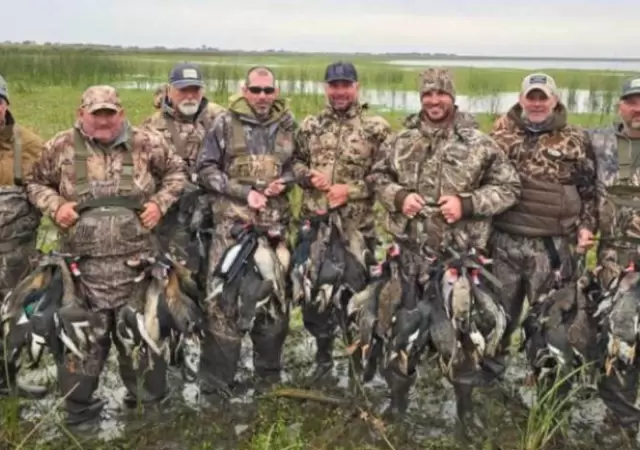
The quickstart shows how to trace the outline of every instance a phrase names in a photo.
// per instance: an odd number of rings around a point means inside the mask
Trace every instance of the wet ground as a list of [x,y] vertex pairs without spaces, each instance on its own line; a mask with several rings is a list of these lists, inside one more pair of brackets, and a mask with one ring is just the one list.
[[[72,431],[72,439],[60,424],[60,399],[53,393],[43,400],[21,402],[21,415],[25,423],[40,424],[23,448],[140,448],[169,449],[244,448],[248,449],[287,448],[478,448],[531,449],[540,447],[522,442],[523,436],[536,437],[526,428],[532,429],[531,415],[527,410],[534,397],[533,388],[523,387],[523,380],[526,374],[523,361],[517,356],[507,373],[506,379],[501,385],[476,393],[474,398],[483,426],[483,430],[477,430],[470,447],[453,437],[455,429],[455,401],[451,385],[441,377],[436,361],[424,361],[406,420],[401,423],[387,423],[383,430],[377,422],[353,416],[354,407],[338,408],[319,402],[284,398],[268,398],[255,392],[251,381],[252,365],[249,339],[243,349],[242,366],[239,371],[239,387],[229,405],[219,405],[200,395],[197,383],[183,381],[179,373],[170,372],[172,395],[160,408],[129,410],[123,406],[124,389],[117,378],[115,357],[111,358],[101,381],[98,395],[109,401],[98,424]],[[388,404],[386,385],[379,376],[364,387],[349,382],[348,361],[336,349],[337,359],[334,374],[338,384],[323,391],[342,398],[358,398],[351,405],[359,405],[369,411],[369,417],[376,417]],[[550,448],[593,448],[593,433],[602,427],[605,408],[597,398],[582,399],[573,410],[568,437]],[[300,386],[313,366],[314,344],[300,328],[293,330],[287,344],[286,367],[282,382],[284,386]],[[55,367],[49,367],[32,372],[25,377],[31,381],[54,383]],[[7,439],[15,445],[26,437],[24,432],[19,439]]]

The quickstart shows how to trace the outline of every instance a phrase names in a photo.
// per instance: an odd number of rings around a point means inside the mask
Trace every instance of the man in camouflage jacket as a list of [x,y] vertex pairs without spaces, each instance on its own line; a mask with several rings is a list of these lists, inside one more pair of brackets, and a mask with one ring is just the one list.
[[499,296],[509,320],[502,344],[503,355],[508,352],[512,333],[518,326],[525,296],[530,304],[573,273],[570,245],[577,243],[583,252],[590,247],[597,223],[595,176],[595,160],[586,133],[581,128],[567,124],[567,109],[559,100],[555,81],[548,75],[535,73],[524,78],[519,102],[495,122],[491,135],[517,169],[522,183],[522,194],[518,203],[511,209],[495,218],[490,246],[494,264],[494,272],[503,284]]
[[148,126],[162,133],[174,152],[184,159],[190,179],[182,197],[163,218],[155,231],[162,246],[173,253],[180,259],[187,261],[188,269],[198,274],[203,288],[206,276],[206,248],[204,236],[196,234],[212,227],[212,220],[205,197],[198,193],[195,181],[195,163],[206,132],[212,126],[214,119],[225,110],[222,106],[209,101],[204,95],[205,85],[202,73],[198,65],[187,63],[179,63],[172,68],[165,88],[161,93],[160,109],[151,116],[142,122],[141,126]]
[[[418,249],[425,244],[436,251],[447,245],[462,245],[484,251],[490,234],[491,217],[501,213],[516,203],[520,192],[520,182],[514,168],[494,141],[477,129],[475,121],[455,107],[455,89],[450,72],[445,69],[434,68],[426,71],[422,76],[420,93],[423,107],[421,112],[407,117],[405,128],[387,140],[380,152],[367,181],[386,211],[386,229],[400,244],[402,269],[410,280],[423,284],[428,262]],[[405,374],[393,363],[382,369],[392,394],[390,412],[403,414],[408,405],[408,393],[416,377],[416,372]],[[471,403],[471,386],[453,382],[458,400],[466,405],[462,410],[469,411]],[[433,336],[434,344],[438,346],[437,336]]]
[[[325,89],[328,102],[324,110],[317,115],[305,118],[298,130],[294,155],[294,172],[303,189],[301,218],[322,210],[341,207],[338,212],[344,233],[348,236],[352,233],[361,233],[373,258],[377,240],[374,227],[373,192],[364,180],[370,171],[381,144],[391,134],[391,128],[385,119],[377,115],[366,114],[367,105],[358,102],[358,79],[356,69],[351,63],[338,62],[328,65],[325,75]],[[305,303],[303,307],[304,324],[316,341],[316,370],[311,376],[311,381],[318,381],[330,372],[333,365],[334,332],[339,319],[335,307],[330,307],[318,313],[317,304]]]
[[[637,199],[640,183],[640,77],[624,81],[620,96],[618,111],[619,121],[605,128],[588,130],[597,162],[598,200],[600,243],[598,247],[598,263],[600,267],[599,278],[604,287],[608,287],[631,263],[637,266],[638,252],[638,238],[640,238],[640,203]],[[598,383],[599,393],[609,410],[609,418],[613,424],[623,427],[634,440],[638,430],[638,416],[636,406],[640,368],[639,353],[636,352],[631,364],[624,368],[621,380],[615,372],[602,376]],[[630,191],[627,195],[613,192],[617,189]],[[619,330],[620,334],[629,331],[638,339],[633,330]]]
[[[198,181],[207,193],[215,221],[214,234],[209,252],[207,290],[210,295],[214,287],[217,267],[224,252],[235,242],[230,234],[235,223],[252,223],[265,228],[272,227],[284,230],[274,249],[278,255],[289,254],[286,242],[290,215],[286,184],[293,180],[291,161],[294,143],[295,120],[285,101],[279,98],[272,70],[262,67],[256,67],[249,70],[241,95],[232,97],[228,110],[216,119],[212,128],[207,132],[197,165]],[[240,355],[242,334],[238,325],[238,305],[224,305],[222,301],[209,301],[208,308],[210,324],[202,343],[202,353],[199,370],[204,383],[203,390],[217,393],[216,385],[222,384],[226,389],[233,383]],[[279,377],[282,363],[282,352],[289,325],[289,305],[286,312],[273,319],[258,313],[250,333],[253,344],[254,366],[260,381],[268,384]],[[288,271],[288,263],[280,259],[284,274]],[[207,386],[207,379],[215,380]]]
[[[0,75],[0,305],[8,292],[14,288],[22,278],[28,274],[32,260],[36,252],[36,240],[41,214],[28,200],[23,182],[33,163],[40,155],[44,148],[44,141],[29,129],[17,124],[9,109],[9,94],[7,82]],[[34,386],[16,386],[17,368],[3,358],[3,346],[0,341],[0,396],[18,387],[19,393],[32,395],[41,393],[44,389]]]
[[[127,123],[117,90],[109,86],[92,86],[83,93],[75,127],[59,133],[47,142],[43,154],[35,163],[31,174],[27,178],[27,192],[32,202],[61,229],[61,250],[81,258],[78,264],[80,275],[76,280],[77,295],[85,300],[101,324],[94,332],[97,338],[85,361],[68,352],[58,364],[58,379],[62,395],[66,396],[67,421],[77,423],[96,417],[104,403],[93,397],[113,339],[119,354],[120,373],[128,393],[124,401],[128,403],[159,401],[167,394],[165,361],[154,354],[142,352],[137,368],[116,337],[114,325],[120,308],[133,301],[134,280],[140,273],[126,265],[126,261],[152,255],[152,230],[180,196],[186,182],[186,173],[184,161],[168,147],[166,142],[157,132],[132,126]],[[115,197],[136,200],[143,211],[139,213],[127,207],[109,204]],[[101,207],[85,209],[80,207],[87,201],[100,202],[104,203]]]

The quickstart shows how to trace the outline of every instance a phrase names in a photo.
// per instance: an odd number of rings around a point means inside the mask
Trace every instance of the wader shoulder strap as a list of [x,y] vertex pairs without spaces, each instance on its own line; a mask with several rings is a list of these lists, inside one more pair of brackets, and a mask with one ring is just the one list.
[[[76,181],[75,186],[75,193],[78,198],[91,192],[87,169],[87,162],[89,155],[88,144],[78,130],[74,130],[74,168]],[[133,189],[134,168],[132,155],[133,141],[133,137],[131,136],[127,145],[122,154],[122,170],[120,177],[119,190],[124,193],[130,193]]]
[[13,125],[13,141],[14,179],[14,184],[17,186],[23,186],[22,174],[22,143],[20,134],[17,123]]
[[187,150],[185,144],[180,135],[174,122],[165,116],[164,118],[166,126],[170,133],[172,142],[176,148],[177,153],[181,158],[186,159],[188,155],[187,154]]
[[231,149],[232,147],[231,153],[234,155],[242,154],[247,152],[247,146],[245,134],[244,127],[241,121],[236,117],[232,114],[231,124],[232,130]]

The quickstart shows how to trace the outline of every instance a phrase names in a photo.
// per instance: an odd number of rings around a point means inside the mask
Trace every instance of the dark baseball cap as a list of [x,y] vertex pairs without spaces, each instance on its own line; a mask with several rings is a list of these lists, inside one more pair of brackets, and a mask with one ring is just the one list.
[[179,89],[190,86],[204,87],[204,83],[202,73],[200,69],[197,65],[190,63],[179,63],[173,67],[169,75],[169,83],[173,86]]
[[640,77],[628,79],[623,84],[620,96],[621,99],[632,95],[636,95],[640,94]]
[[333,63],[327,66],[325,73],[325,82],[344,81],[357,82],[358,78],[356,69],[352,63],[339,61],[340,62]]

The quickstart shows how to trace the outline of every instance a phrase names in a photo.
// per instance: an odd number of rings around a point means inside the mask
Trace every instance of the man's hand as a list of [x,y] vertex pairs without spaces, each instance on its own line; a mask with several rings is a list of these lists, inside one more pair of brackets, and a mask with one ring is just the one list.
[[66,202],[59,207],[55,214],[55,222],[61,227],[66,229],[74,225],[77,220],[79,216],[75,210],[76,202]]
[[310,181],[313,186],[317,189],[323,191],[328,191],[330,187],[330,183],[326,175],[316,170],[310,170]]
[[272,197],[276,196],[280,194],[284,191],[285,187],[284,181],[282,179],[278,179],[271,182],[264,191],[264,195],[268,197]]
[[419,195],[415,193],[409,193],[405,198],[403,202],[402,208],[402,212],[406,217],[412,218],[423,208],[425,204],[425,200]]
[[335,184],[330,187],[326,197],[329,201],[329,208],[335,208],[346,203],[348,199],[348,191],[349,187],[345,184]]
[[441,196],[438,202],[440,206],[441,213],[442,213],[446,221],[451,224],[456,222],[460,220],[462,216],[462,202],[459,196],[452,195],[444,195],[446,196]]
[[144,227],[148,229],[153,229],[157,225],[160,220],[162,216],[161,210],[158,205],[154,202],[148,202],[143,205],[145,209],[140,215],[140,219]]
[[578,240],[576,249],[577,253],[586,253],[589,249],[593,247],[594,243],[594,234],[589,230],[584,228],[579,230],[578,235]]
[[265,195],[255,190],[251,190],[248,195],[247,200],[249,207],[255,210],[261,210],[265,208],[267,203],[267,199]]

